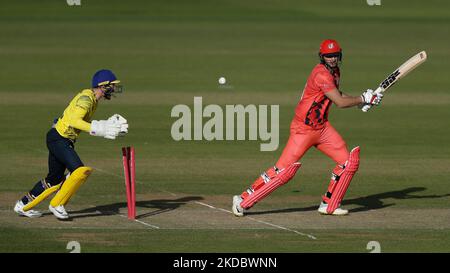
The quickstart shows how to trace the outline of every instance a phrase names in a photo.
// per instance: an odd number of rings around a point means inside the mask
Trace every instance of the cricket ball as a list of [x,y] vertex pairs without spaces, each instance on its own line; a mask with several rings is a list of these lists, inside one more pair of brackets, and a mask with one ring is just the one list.
[[225,77],[221,77],[218,79],[218,83],[221,85],[225,84],[226,82],[226,81]]

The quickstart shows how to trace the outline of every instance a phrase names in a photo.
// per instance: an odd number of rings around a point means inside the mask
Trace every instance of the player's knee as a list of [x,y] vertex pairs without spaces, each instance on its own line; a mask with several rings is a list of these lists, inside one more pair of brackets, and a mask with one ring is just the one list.
[[336,163],[339,165],[345,165],[347,161],[348,161],[350,157],[350,153],[347,149],[345,145],[344,147],[341,147],[340,150],[341,151],[337,157],[336,159]]
[[353,171],[357,171],[359,167],[359,162],[360,162],[359,158],[360,148],[358,145],[357,147],[353,148],[350,152],[342,153],[339,159],[336,160],[337,164],[335,168],[333,170],[333,175],[337,175],[340,176],[344,170],[349,168],[350,167]]

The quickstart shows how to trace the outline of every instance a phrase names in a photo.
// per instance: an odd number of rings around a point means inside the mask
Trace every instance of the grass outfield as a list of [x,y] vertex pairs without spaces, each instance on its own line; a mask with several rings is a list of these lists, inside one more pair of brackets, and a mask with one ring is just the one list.
[[[0,8],[0,58],[4,67],[0,71],[0,121],[4,126],[1,134],[0,173],[0,252],[68,252],[66,246],[69,241],[80,241],[82,252],[368,252],[368,241],[379,241],[382,252],[450,252],[450,191],[448,185],[450,154],[448,118],[450,114],[450,80],[445,69],[449,58],[450,3],[442,1],[383,1],[379,7],[368,6],[365,1],[271,1],[169,1],[82,1],[82,7],[70,7],[63,1],[9,1]],[[309,72],[316,63],[318,44],[327,37],[337,38],[344,50],[341,89],[355,96],[367,88],[373,88],[406,59],[421,50],[427,50],[428,61],[386,93],[382,106],[365,114],[357,109],[331,109],[330,121],[351,147],[361,145],[361,166],[342,204],[352,212],[348,217],[323,217],[316,212],[320,197],[326,189],[334,162],[313,148],[302,159],[303,166],[293,180],[256,205],[245,218],[236,218],[230,213],[231,197],[248,187],[258,174],[276,161],[286,142],[294,109]],[[89,85],[92,74],[99,68],[111,68],[125,84],[125,92],[109,102],[101,102],[95,116],[99,120],[118,112],[129,120],[130,131],[126,138],[113,141],[82,135],[75,147],[85,164],[94,168],[94,173],[67,206],[73,221],[61,222],[50,215],[45,201],[38,208],[45,212],[44,218],[34,219],[18,217],[12,210],[14,202],[46,174],[47,162],[45,135],[54,117],[59,116],[75,93]],[[170,115],[173,106],[183,104],[193,107],[193,96],[203,96],[203,105],[250,104],[280,105],[280,143],[277,151],[259,152],[261,141],[173,141],[170,132],[174,119]],[[126,203],[120,147],[132,144],[136,149],[137,185],[137,221],[126,220]],[[219,87],[216,80],[224,75],[229,83],[227,88]]]

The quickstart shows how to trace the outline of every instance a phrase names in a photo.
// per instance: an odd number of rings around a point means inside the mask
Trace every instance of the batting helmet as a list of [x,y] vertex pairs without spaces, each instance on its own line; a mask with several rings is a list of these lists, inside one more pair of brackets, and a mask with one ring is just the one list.
[[336,40],[328,39],[322,42],[320,46],[320,51],[319,49],[320,54],[326,54],[341,53],[342,51],[342,50],[339,44]]
[[338,57],[340,62],[342,59],[342,49],[337,41],[332,39],[328,39],[323,41],[320,45],[319,53],[319,57],[321,62],[324,63],[324,61],[323,56],[330,57]]

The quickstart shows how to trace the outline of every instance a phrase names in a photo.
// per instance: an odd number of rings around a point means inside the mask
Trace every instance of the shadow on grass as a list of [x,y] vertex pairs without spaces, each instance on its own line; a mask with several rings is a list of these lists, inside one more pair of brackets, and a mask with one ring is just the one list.
[[[387,199],[426,199],[441,198],[450,196],[450,193],[441,195],[420,195],[412,194],[426,190],[426,187],[412,187],[401,190],[385,192],[346,200],[344,199],[342,203],[343,206],[348,205],[359,205],[359,207],[348,210],[353,213],[358,212],[380,209],[388,207],[395,205],[395,203],[386,203],[382,200]],[[299,208],[289,208],[276,210],[252,212],[250,211],[245,214],[249,215],[253,215],[275,213],[288,213],[293,212],[312,211],[318,209],[319,203],[316,205],[307,207]]]
[[427,189],[424,187],[411,187],[403,190],[381,193],[353,199],[345,200],[341,204],[346,205],[353,204],[360,205],[360,207],[348,210],[351,212],[356,212],[365,211],[384,208],[395,205],[395,203],[387,204],[383,203],[382,199],[388,199],[388,198],[401,200],[404,199],[428,199],[441,198],[450,196],[450,193],[439,195],[414,195],[411,193],[420,192]]
[[[187,196],[182,198],[174,199],[160,199],[145,201],[136,201],[136,208],[142,208],[155,209],[153,210],[136,216],[136,219],[139,219],[166,212],[174,210],[192,201],[203,200],[203,198],[199,196]],[[116,203],[93,207],[81,210],[75,211],[70,211],[71,219],[91,217],[105,216],[118,214],[120,213],[120,209],[127,208],[127,202],[119,202],[121,203]]]

